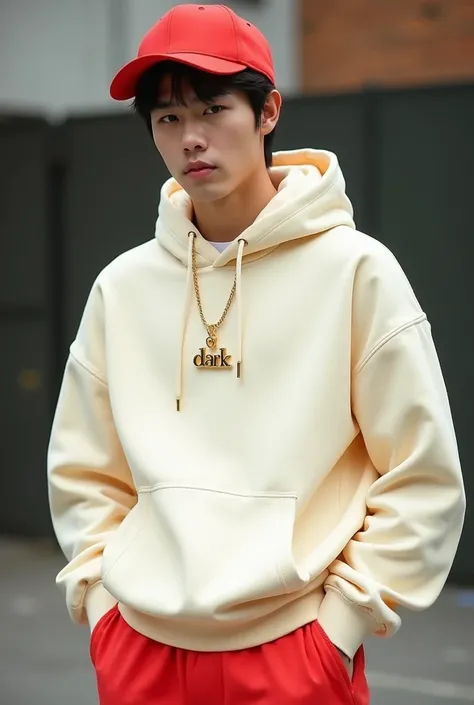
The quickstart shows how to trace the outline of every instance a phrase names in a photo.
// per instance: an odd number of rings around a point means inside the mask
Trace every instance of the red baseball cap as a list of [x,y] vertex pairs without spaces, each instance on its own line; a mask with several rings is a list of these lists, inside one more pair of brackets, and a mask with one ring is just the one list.
[[145,71],[155,64],[167,60],[179,62],[213,74],[228,75],[250,68],[262,73],[274,83],[275,79],[271,49],[265,37],[256,27],[239,16],[229,8],[223,5],[212,5],[182,4],[176,6],[164,15],[147,33],[140,43],[137,57],[125,65],[114,78],[110,87],[110,96],[116,100],[128,100],[136,95],[137,82]]

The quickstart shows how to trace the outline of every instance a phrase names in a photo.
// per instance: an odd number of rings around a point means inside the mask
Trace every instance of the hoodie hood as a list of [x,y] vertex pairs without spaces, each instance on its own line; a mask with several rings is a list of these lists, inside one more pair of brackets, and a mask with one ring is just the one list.
[[252,224],[221,253],[201,236],[192,221],[193,209],[190,197],[172,177],[162,186],[156,236],[161,245],[184,264],[188,264],[189,242],[188,232],[196,232],[196,263],[199,268],[211,266],[216,267],[224,266],[237,259],[240,240],[245,240],[244,262],[262,256],[282,244],[324,232],[332,228],[343,225],[355,228],[352,205],[345,191],[345,181],[336,155],[328,151],[306,149],[276,152],[273,157],[273,165],[269,171],[277,193]]
[[[220,253],[212,244],[204,239],[192,222],[193,208],[190,197],[174,179],[169,180],[163,185],[156,231],[156,236],[161,245],[186,266],[187,271],[179,342],[176,393],[177,410],[180,411],[183,386],[184,347],[193,293],[197,286],[192,269],[220,268],[231,263],[235,268],[234,284],[227,309],[235,296],[237,320],[236,372],[240,380],[243,354],[243,330],[244,304],[242,268],[244,263],[264,256],[282,244],[319,234],[342,225],[355,228],[352,206],[345,192],[345,182],[336,156],[329,152],[306,149],[275,153],[270,174],[277,191],[275,195],[251,225],[245,230]],[[220,324],[207,324],[207,340],[213,349],[217,342],[216,331]]]

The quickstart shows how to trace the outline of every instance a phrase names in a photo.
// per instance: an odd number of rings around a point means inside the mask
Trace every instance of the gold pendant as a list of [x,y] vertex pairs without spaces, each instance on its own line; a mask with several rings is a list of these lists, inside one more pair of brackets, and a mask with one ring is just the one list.
[[200,369],[224,370],[232,369],[232,357],[227,352],[227,348],[220,348],[217,353],[217,329],[213,324],[207,327],[208,335],[205,348],[201,348],[198,354],[194,356],[193,361],[194,366]]
[[215,347],[207,346],[200,349],[198,354],[194,356],[193,361],[194,366],[200,369],[225,370],[232,369],[232,357],[227,352],[227,348],[220,348],[219,352],[215,352]]

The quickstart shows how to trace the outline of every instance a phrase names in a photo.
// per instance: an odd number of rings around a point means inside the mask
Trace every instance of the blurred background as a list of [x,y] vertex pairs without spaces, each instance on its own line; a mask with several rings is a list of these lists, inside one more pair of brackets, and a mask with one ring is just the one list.
[[[4,705],[91,705],[96,702],[93,677],[88,661],[88,634],[71,625],[53,579],[64,563],[52,536],[46,493],[45,460],[48,436],[64,362],[91,285],[98,272],[116,255],[153,237],[160,186],[168,176],[144,129],[127,107],[114,104],[107,95],[113,73],[134,54],[143,33],[175,2],[155,0],[0,0],[0,448],[5,480],[0,521],[0,702]],[[279,86],[286,98],[275,145],[279,150],[306,146],[333,150],[339,155],[359,228],[388,244],[404,267],[431,322],[452,404],[469,502],[474,500],[474,398],[472,269],[474,253],[474,0],[242,0],[227,3],[263,30],[273,46]],[[474,512],[469,509],[463,537],[448,585],[436,605],[426,613],[406,615],[401,632],[394,639],[367,644],[368,666],[374,705],[474,703]]]

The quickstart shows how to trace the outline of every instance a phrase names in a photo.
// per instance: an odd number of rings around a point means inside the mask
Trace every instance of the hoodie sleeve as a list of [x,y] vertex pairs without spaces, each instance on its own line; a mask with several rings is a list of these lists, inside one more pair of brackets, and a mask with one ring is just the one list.
[[79,623],[89,623],[92,628],[101,616],[116,603],[115,599],[101,585],[101,561],[102,553],[110,537],[136,502],[136,496],[130,472],[114,425],[105,373],[104,324],[100,286],[96,283],[88,300],[77,336],[71,348],[65,371],[53,424],[48,453],[48,482],[51,514],[54,529],[61,548],[69,562],[57,577],[57,583],[64,592],[71,619]]
[[379,476],[366,495],[367,514],[364,524],[340,556],[331,566],[320,614],[321,624],[334,644],[352,658],[366,635],[391,636],[402,624],[397,611],[398,606],[414,610],[425,610],[436,600],[444,585],[452,565],[462,530],[465,508],[465,496],[455,436],[448,399],[429,325],[404,275],[392,255],[381,249],[377,256],[363,263],[356,279],[354,298],[354,355],[356,359],[352,387],[353,412],[362,433],[370,459]]

